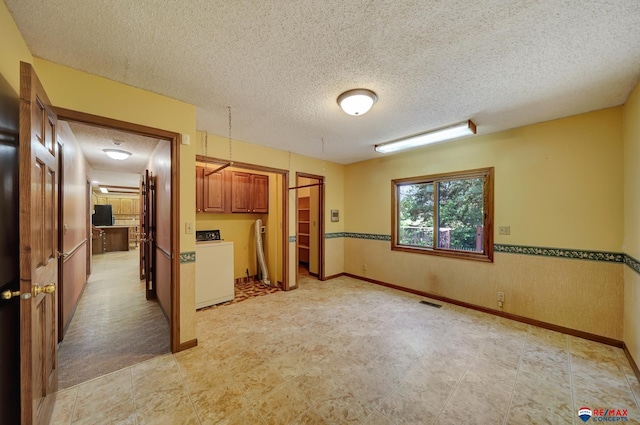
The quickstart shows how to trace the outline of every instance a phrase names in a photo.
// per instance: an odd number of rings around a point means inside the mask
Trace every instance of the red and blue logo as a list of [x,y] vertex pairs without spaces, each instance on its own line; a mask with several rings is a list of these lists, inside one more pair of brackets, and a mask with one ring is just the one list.
[[590,408],[586,407],[581,407],[578,411],[578,416],[585,422],[587,422],[592,416],[592,411]]
[[628,409],[591,409],[587,407],[581,407],[578,411],[579,418],[586,422],[592,419],[592,422],[628,422]]

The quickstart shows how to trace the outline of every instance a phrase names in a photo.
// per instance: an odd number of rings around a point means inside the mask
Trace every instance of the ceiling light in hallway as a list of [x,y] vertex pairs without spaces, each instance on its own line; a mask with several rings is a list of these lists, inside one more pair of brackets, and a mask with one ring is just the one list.
[[124,160],[130,157],[132,153],[123,150],[115,149],[104,149],[103,151],[111,158],[115,160]]

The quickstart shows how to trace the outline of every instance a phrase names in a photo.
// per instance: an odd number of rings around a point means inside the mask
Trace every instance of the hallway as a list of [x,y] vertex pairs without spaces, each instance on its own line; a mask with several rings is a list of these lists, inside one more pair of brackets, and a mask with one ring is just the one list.
[[135,249],[127,252],[113,252],[93,256],[93,269],[68,330],[58,350],[59,378],[59,388],[63,389],[135,364],[169,352],[169,325],[157,302],[145,300],[144,282],[139,281],[138,260],[139,251]]

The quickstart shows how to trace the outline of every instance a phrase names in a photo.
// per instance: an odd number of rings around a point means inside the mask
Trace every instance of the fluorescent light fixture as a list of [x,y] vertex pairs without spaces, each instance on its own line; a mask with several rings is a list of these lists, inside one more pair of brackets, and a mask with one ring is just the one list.
[[476,126],[470,119],[468,121],[451,126],[411,136],[377,145],[373,148],[378,152],[383,153],[392,153],[421,146],[458,138],[469,135],[476,134]]
[[103,193],[109,193],[108,189],[105,187],[99,187],[100,191]]
[[372,91],[367,89],[353,89],[343,93],[337,98],[337,102],[344,112],[350,115],[357,116],[362,115],[369,111],[378,98],[376,94]]
[[104,152],[111,158],[115,160],[124,160],[130,157],[132,153],[123,150],[115,149],[104,149],[103,152]]

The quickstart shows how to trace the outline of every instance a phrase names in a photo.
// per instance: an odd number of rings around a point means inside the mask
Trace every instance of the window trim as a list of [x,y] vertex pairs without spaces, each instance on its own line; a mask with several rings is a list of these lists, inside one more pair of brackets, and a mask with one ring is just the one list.
[[[486,262],[493,262],[494,246],[494,233],[493,229],[494,215],[494,167],[489,167],[469,170],[397,179],[391,180],[391,250],[446,257]],[[436,183],[440,181],[470,178],[483,177],[484,181],[483,195],[485,213],[483,223],[483,252],[479,253],[468,251],[463,251],[433,247],[417,247],[398,243],[399,232],[397,227],[399,223],[398,216],[399,212],[398,195],[398,187],[403,185],[410,184]],[[434,214],[437,209],[437,200],[434,199]],[[434,246],[437,239],[434,231]],[[434,215],[434,224],[437,219]]]

